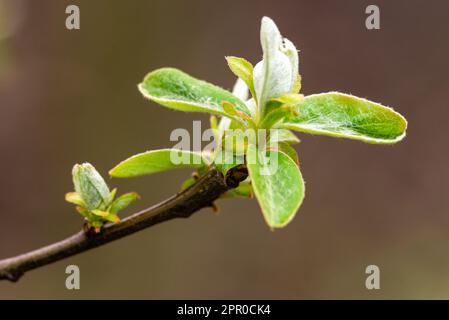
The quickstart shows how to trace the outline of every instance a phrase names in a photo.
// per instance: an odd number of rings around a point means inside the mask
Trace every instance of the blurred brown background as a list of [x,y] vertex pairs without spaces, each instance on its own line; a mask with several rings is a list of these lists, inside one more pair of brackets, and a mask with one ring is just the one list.
[[[144,100],[135,87],[147,72],[162,66],[172,66],[229,89],[235,80],[225,63],[224,55],[242,56],[254,63],[260,60],[259,27],[261,16],[268,15],[276,21],[282,33],[300,48],[301,67],[304,94],[335,90],[356,94],[392,106],[408,118],[409,128],[406,140],[396,146],[378,146],[331,138],[301,135],[302,142],[298,147],[307,184],[307,197],[294,221],[285,229],[271,232],[265,224],[255,200],[220,201],[220,215],[204,210],[189,219],[168,222],[100,248],[28,273],[17,283],[0,282],[0,299],[23,298],[273,298],[277,299],[358,298],[449,298],[449,192],[448,188],[449,46],[449,1],[173,1],[167,0],[97,1],[1,1],[0,10],[0,258],[15,255],[61,239],[79,230],[82,220],[73,207],[64,201],[64,193],[72,190],[70,170],[74,163],[90,161],[104,174],[118,162],[135,153],[170,146],[169,135],[174,128],[192,128],[192,120],[200,119],[207,126],[208,116],[171,111]],[[191,173],[187,169],[137,179],[109,181],[122,192],[134,190],[144,196],[128,213],[155,203],[176,192],[181,181]],[[81,30],[72,32],[65,28],[65,7],[76,3],[81,9]],[[81,291],[70,291],[65,288],[65,266],[75,264],[81,268]],[[365,27],[365,7],[377,3],[381,13],[381,30],[369,32]],[[365,288],[365,267],[371,264],[379,265],[381,272],[381,290],[369,291]]]

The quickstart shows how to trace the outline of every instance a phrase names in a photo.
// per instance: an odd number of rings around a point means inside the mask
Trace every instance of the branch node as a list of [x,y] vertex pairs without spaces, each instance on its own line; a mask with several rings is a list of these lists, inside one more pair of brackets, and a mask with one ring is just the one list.
[[248,175],[248,170],[246,166],[247,165],[241,164],[228,170],[226,174],[225,181],[226,185],[230,188],[235,188],[239,186],[240,182],[241,182],[247,179]]

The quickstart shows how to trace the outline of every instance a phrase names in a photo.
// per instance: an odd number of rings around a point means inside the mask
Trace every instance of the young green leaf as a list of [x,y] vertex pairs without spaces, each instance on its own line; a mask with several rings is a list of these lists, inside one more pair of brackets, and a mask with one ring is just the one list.
[[[219,141],[223,135],[225,131],[235,126],[240,126],[240,123],[225,116],[222,116],[218,124],[218,128],[217,141]],[[238,78],[233,88],[232,94],[241,100],[245,102],[248,98],[248,88],[244,81],[240,78]],[[250,112],[252,118],[255,114],[255,110],[251,110],[252,104],[247,102],[246,105]]]
[[222,101],[222,107],[224,111],[228,116],[232,117],[236,117],[238,114],[238,112],[233,104],[227,101]]
[[179,70],[172,68],[162,68],[148,74],[143,81],[138,87],[141,93],[147,98],[158,103],[163,106],[174,109],[193,112],[204,112],[221,115],[226,115],[221,105],[222,101],[227,101],[231,103],[240,111],[250,116],[250,113],[244,102],[229,92],[223,89],[198,79],[194,78]]
[[138,194],[134,192],[130,192],[122,195],[112,202],[109,212],[115,214],[129,206],[130,204],[140,198]]
[[163,149],[159,150],[154,150],[135,155],[123,161],[108,172],[112,177],[123,178],[135,177],[169,170],[179,168],[198,168],[207,165],[207,160],[200,153],[188,151],[172,149]]
[[296,111],[292,111],[293,115],[296,115],[297,111],[295,107],[298,103],[300,103],[304,98],[305,97],[301,94],[293,93],[288,93],[283,95],[276,98],[270,100],[266,103],[263,117],[263,121],[266,121],[265,118],[269,117],[271,113],[272,113],[278,109],[283,108],[290,107]]
[[211,129],[216,130],[218,130],[218,124],[216,116],[213,116],[213,114],[210,118],[210,125]]
[[276,150],[280,151],[284,153],[288,156],[298,165],[299,165],[299,157],[296,151],[289,143],[285,142],[278,142],[276,148],[271,148],[271,147],[268,149],[272,150],[276,151]]
[[274,109],[264,116],[264,117],[260,125],[261,128],[267,128],[267,129],[272,127],[279,122],[284,119],[298,114],[295,107],[288,105],[284,105],[275,109]]
[[108,215],[104,217],[104,219],[110,222],[116,223],[120,222],[120,218],[115,214],[113,213],[109,213]]
[[272,133],[276,130],[276,134],[270,134],[270,142],[276,143],[277,142],[285,142],[289,144],[295,144],[300,142],[299,138],[292,132],[290,130],[284,129],[270,129],[270,132]]
[[407,125],[405,118],[392,109],[365,99],[346,94],[335,92],[316,94],[305,97],[303,101],[296,105],[299,115],[296,117],[288,119],[282,124],[282,127],[293,130],[314,134],[359,140],[364,142],[378,144],[390,144],[395,143],[401,140],[405,137]]
[[[269,226],[273,228],[279,228],[283,227],[291,221],[302,203],[304,196],[305,188],[303,179],[298,167],[293,160],[282,152],[276,151],[260,151],[253,145],[248,147],[247,160],[247,165],[254,192],[259,203],[266,221]],[[273,163],[268,160],[271,158],[275,160],[277,156],[277,163]]]
[[197,181],[198,180],[192,177],[191,177],[187,179],[182,183],[181,187],[181,191],[182,191],[194,185]]
[[108,207],[113,201],[114,200],[117,193],[117,188],[115,188],[110,192],[107,204]]
[[97,216],[100,217],[104,218],[109,215],[109,212],[101,210],[95,209],[96,210],[91,210],[92,213]]
[[86,205],[79,193],[75,192],[68,192],[70,193],[66,193],[65,198],[66,201],[73,204],[83,207],[86,207]]
[[228,56],[226,59],[231,70],[235,75],[244,81],[251,92],[252,96],[256,97],[254,88],[253,77],[253,68],[252,64],[248,61],[246,59],[232,56]]
[[252,198],[253,196],[253,192],[252,187],[250,182],[246,181],[242,182],[240,182],[239,186],[236,188],[230,190],[223,194],[220,198],[224,199],[239,198]]
[[84,208],[86,207],[77,206],[76,208],[77,212],[87,219],[91,219],[92,214],[86,209]]
[[[239,124],[242,128],[246,128],[248,125],[254,128],[256,127],[256,123],[254,121],[251,116],[247,115],[247,114],[237,110],[234,105],[230,103],[227,101],[223,101],[222,103],[222,107],[224,111],[229,117],[230,118],[237,119]],[[236,121],[235,119],[234,122]]]
[[279,102],[283,105],[295,105],[301,102],[304,98],[305,97],[301,94],[295,93],[290,93],[283,95],[274,99],[275,100]]

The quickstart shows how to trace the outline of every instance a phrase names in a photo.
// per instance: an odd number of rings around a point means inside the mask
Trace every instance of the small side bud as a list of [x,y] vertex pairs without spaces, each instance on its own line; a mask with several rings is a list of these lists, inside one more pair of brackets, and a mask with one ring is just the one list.
[[110,198],[110,193],[109,189],[104,180],[101,176],[92,165],[88,163],[80,164],[76,164],[73,168],[72,172],[75,191],[79,194],[86,205],[86,208],[90,210],[97,209],[102,205],[107,206]]
[[110,191],[107,185],[102,177],[90,163],[76,164],[73,168],[72,173],[75,192],[70,192],[66,194],[65,200],[76,205],[76,209],[85,219],[84,229],[87,235],[98,234],[105,223],[119,223],[120,219],[117,213],[125,208],[135,201],[140,198],[138,194],[133,192],[128,193],[116,198],[117,190],[116,188]]

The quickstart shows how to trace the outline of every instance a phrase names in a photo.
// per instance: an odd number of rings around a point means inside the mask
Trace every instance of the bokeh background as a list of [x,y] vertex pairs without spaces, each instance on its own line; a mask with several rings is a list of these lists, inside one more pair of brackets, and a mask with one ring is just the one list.
[[[449,1],[298,1],[189,1],[153,0],[113,1],[0,0],[0,258],[6,258],[59,240],[79,230],[82,220],[73,207],[64,201],[64,193],[72,190],[71,169],[74,163],[90,161],[104,174],[118,162],[137,152],[172,146],[168,136],[173,129],[183,127],[191,129],[193,120],[202,120],[206,128],[209,116],[171,111],[144,100],[135,87],[147,72],[163,66],[173,66],[230,90],[235,79],[225,64],[224,55],[242,56],[254,63],[260,60],[259,27],[261,16],[268,15],[276,21],[282,33],[300,48],[300,66],[305,94],[336,90],[351,93],[392,106],[409,119],[408,137],[395,146],[379,146],[325,137],[301,135],[302,143],[298,146],[308,194],[294,221],[284,229],[272,232],[265,224],[255,200],[220,201],[220,214],[205,209],[188,219],[168,222],[102,247],[28,273],[18,283],[0,282],[0,299],[47,298],[67,299],[128,298],[148,299],[187,298],[320,299],[324,298],[359,299],[449,298],[449,152],[448,148],[449,88]],[[123,192],[135,190],[144,198],[125,214],[158,202],[178,191],[179,185],[191,172],[185,169],[142,178],[108,181]],[[381,30],[370,31],[365,28],[365,7],[373,2],[381,8]],[[71,292],[65,288],[65,267],[74,263],[81,268],[81,290]],[[65,28],[65,7],[70,4],[79,5],[81,12],[81,30],[71,32]],[[365,267],[371,264],[379,265],[381,272],[381,290],[368,291],[365,287]]]

